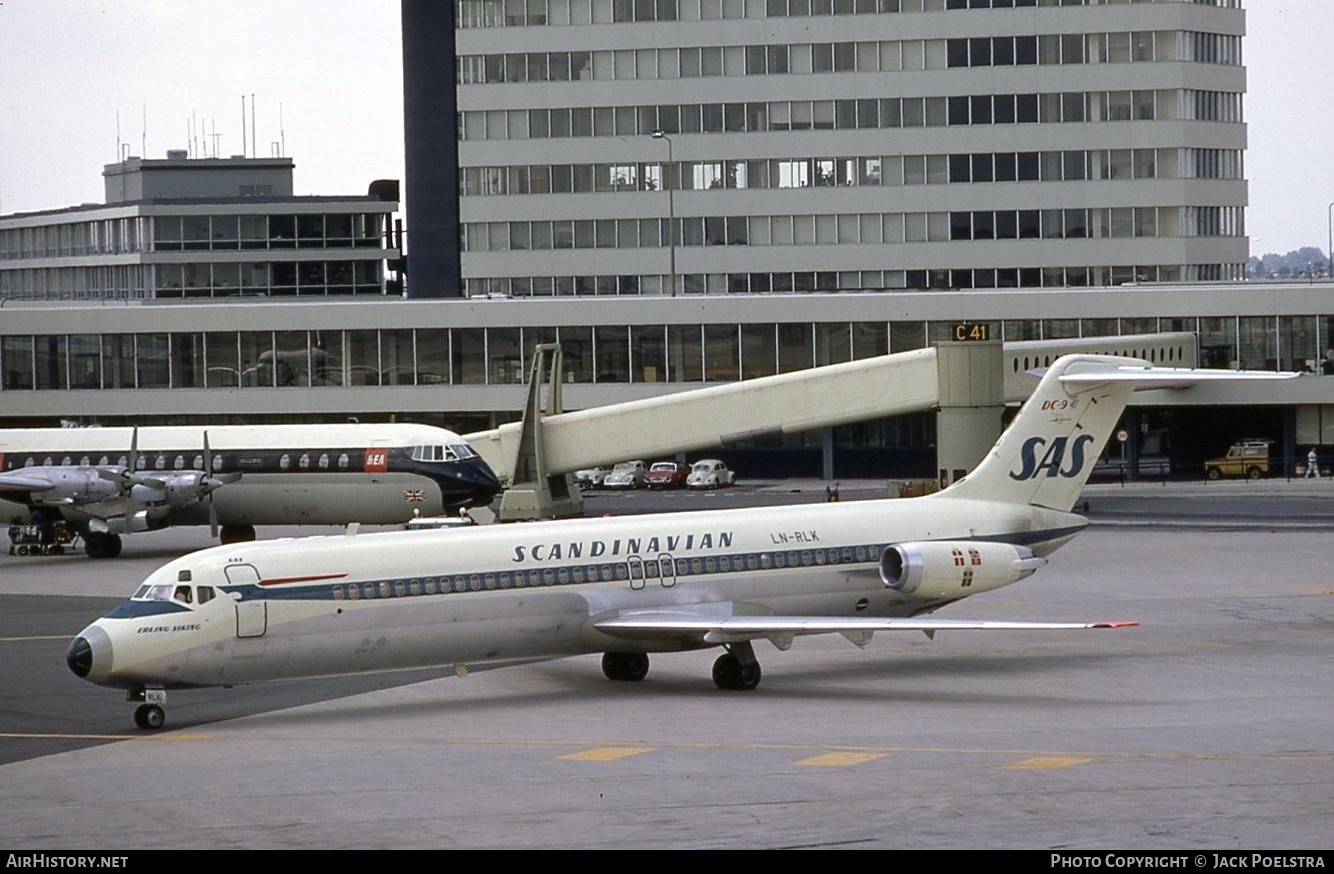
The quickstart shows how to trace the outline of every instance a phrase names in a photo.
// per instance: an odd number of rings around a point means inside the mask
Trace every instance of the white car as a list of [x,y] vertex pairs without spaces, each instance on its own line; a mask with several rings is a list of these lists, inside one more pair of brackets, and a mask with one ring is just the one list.
[[636,489],[643,485],[646,472],[646,464],[642,461],[619,462],[603,480],[603,487],[611,489]]
[[715,459],[705,459],[694,463],[687,478],[687,484],[688,488],[702,489],[726,487],[734,484],[734,472],[728,468],[723,461]]
[[600,467],[577,470],[574,475],[575,484],[582,487],[593,488],[602,487],[606,476],[612,471],[608,468]]

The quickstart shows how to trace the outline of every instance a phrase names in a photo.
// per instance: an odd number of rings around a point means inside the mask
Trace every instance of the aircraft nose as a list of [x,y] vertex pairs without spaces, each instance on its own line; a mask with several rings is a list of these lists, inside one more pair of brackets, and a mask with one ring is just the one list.
[[106,676],[111,667],[112,656],[110,639],[104,631],[95,624],[85,629],[69,645],[66,656],[67,667],[77,677],[97,683]]
[[92,647],[86,638],[79,636],[72,641],[67,651],[66,662],[71,672],[81,679],[86,679],[92,669],[93,657]]
[[499,479],[490,466],[479,458],[465,466],[462,479],[472,487],[474,501],[482,504],[489,503],[501,488]]

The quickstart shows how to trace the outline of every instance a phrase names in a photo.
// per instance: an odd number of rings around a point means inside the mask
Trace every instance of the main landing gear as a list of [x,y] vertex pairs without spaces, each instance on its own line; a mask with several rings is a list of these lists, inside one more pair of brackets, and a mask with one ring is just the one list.
[[[728,691],[750,691],[758,687],[762,674],[761,668],[755,657],[751,643],[747,641],[728,645],[725,652],[715,661],[712,671],[712,678],[717,688]],[[603,654],[602,665],[604,675],[611,681],[641,681],[648,675],[649,659],[648,654],[608,652]]]
[[608,652],[603,655],[602,664],[603,672],[607,679],[614,681],[641,681],[647,676],[649,665],[649,659],[647,654],[639,653],[628,653]]
[[134,711],[134,720],[137,727],[144,730],[158,730],[164,727],[166,719],[165,706],[166,700],[165,689],[146,689],[144,690],[130,690],[127,694],[127,701],[143,701]]
[[87,557],[95,559],[114,558],[120,555],[122,550],[122,540],[118,535],[109,533],[91,531],[84,534],[84,550]]
[[729,645],[727,652],[718,657],[713,666],[712,677],[718,689],[732,691],[753,691],[760,683],[762,672],[759,664],[754,655],[752,645],[748,642]]
[[224,545],[252,541],[256,539],[256,531],[252,525],[222,525],[220,531],[219,542]]

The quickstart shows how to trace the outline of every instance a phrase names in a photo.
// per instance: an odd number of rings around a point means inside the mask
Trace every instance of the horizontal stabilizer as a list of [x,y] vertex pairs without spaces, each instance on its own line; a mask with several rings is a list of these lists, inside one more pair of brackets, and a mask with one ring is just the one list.
[[1226,370],[1154,367],[1146,366],[1122,366],[1112,369],[1097,371],[1077,371],[1062,373],[1059,378],[1062,383],[1078,385],[1097,385],[1111,383],[1132,383],[1135,390],[1186,388],[1198,383],[1237,380],[1285,380],[1301,377],[1300,373],[1245,370]]

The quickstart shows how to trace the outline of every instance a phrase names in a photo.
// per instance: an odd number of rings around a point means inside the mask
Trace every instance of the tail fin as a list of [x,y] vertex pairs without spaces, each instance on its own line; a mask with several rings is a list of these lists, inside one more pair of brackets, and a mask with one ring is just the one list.
[[[1135,381],[1116,378],[1126,373],[1119,368],[1149,368],[1149,363],[1140,359],[1100,355],[1066,355],[1053,363],[1021,410],[982,462],[966,477],[939,494],[954,497],[1040,506],[1066,512],[1072,509],[1100,454],[1136,386]],[[1099,372],[1106,372],[1110,378],[1105,382],[1096,380]]]

